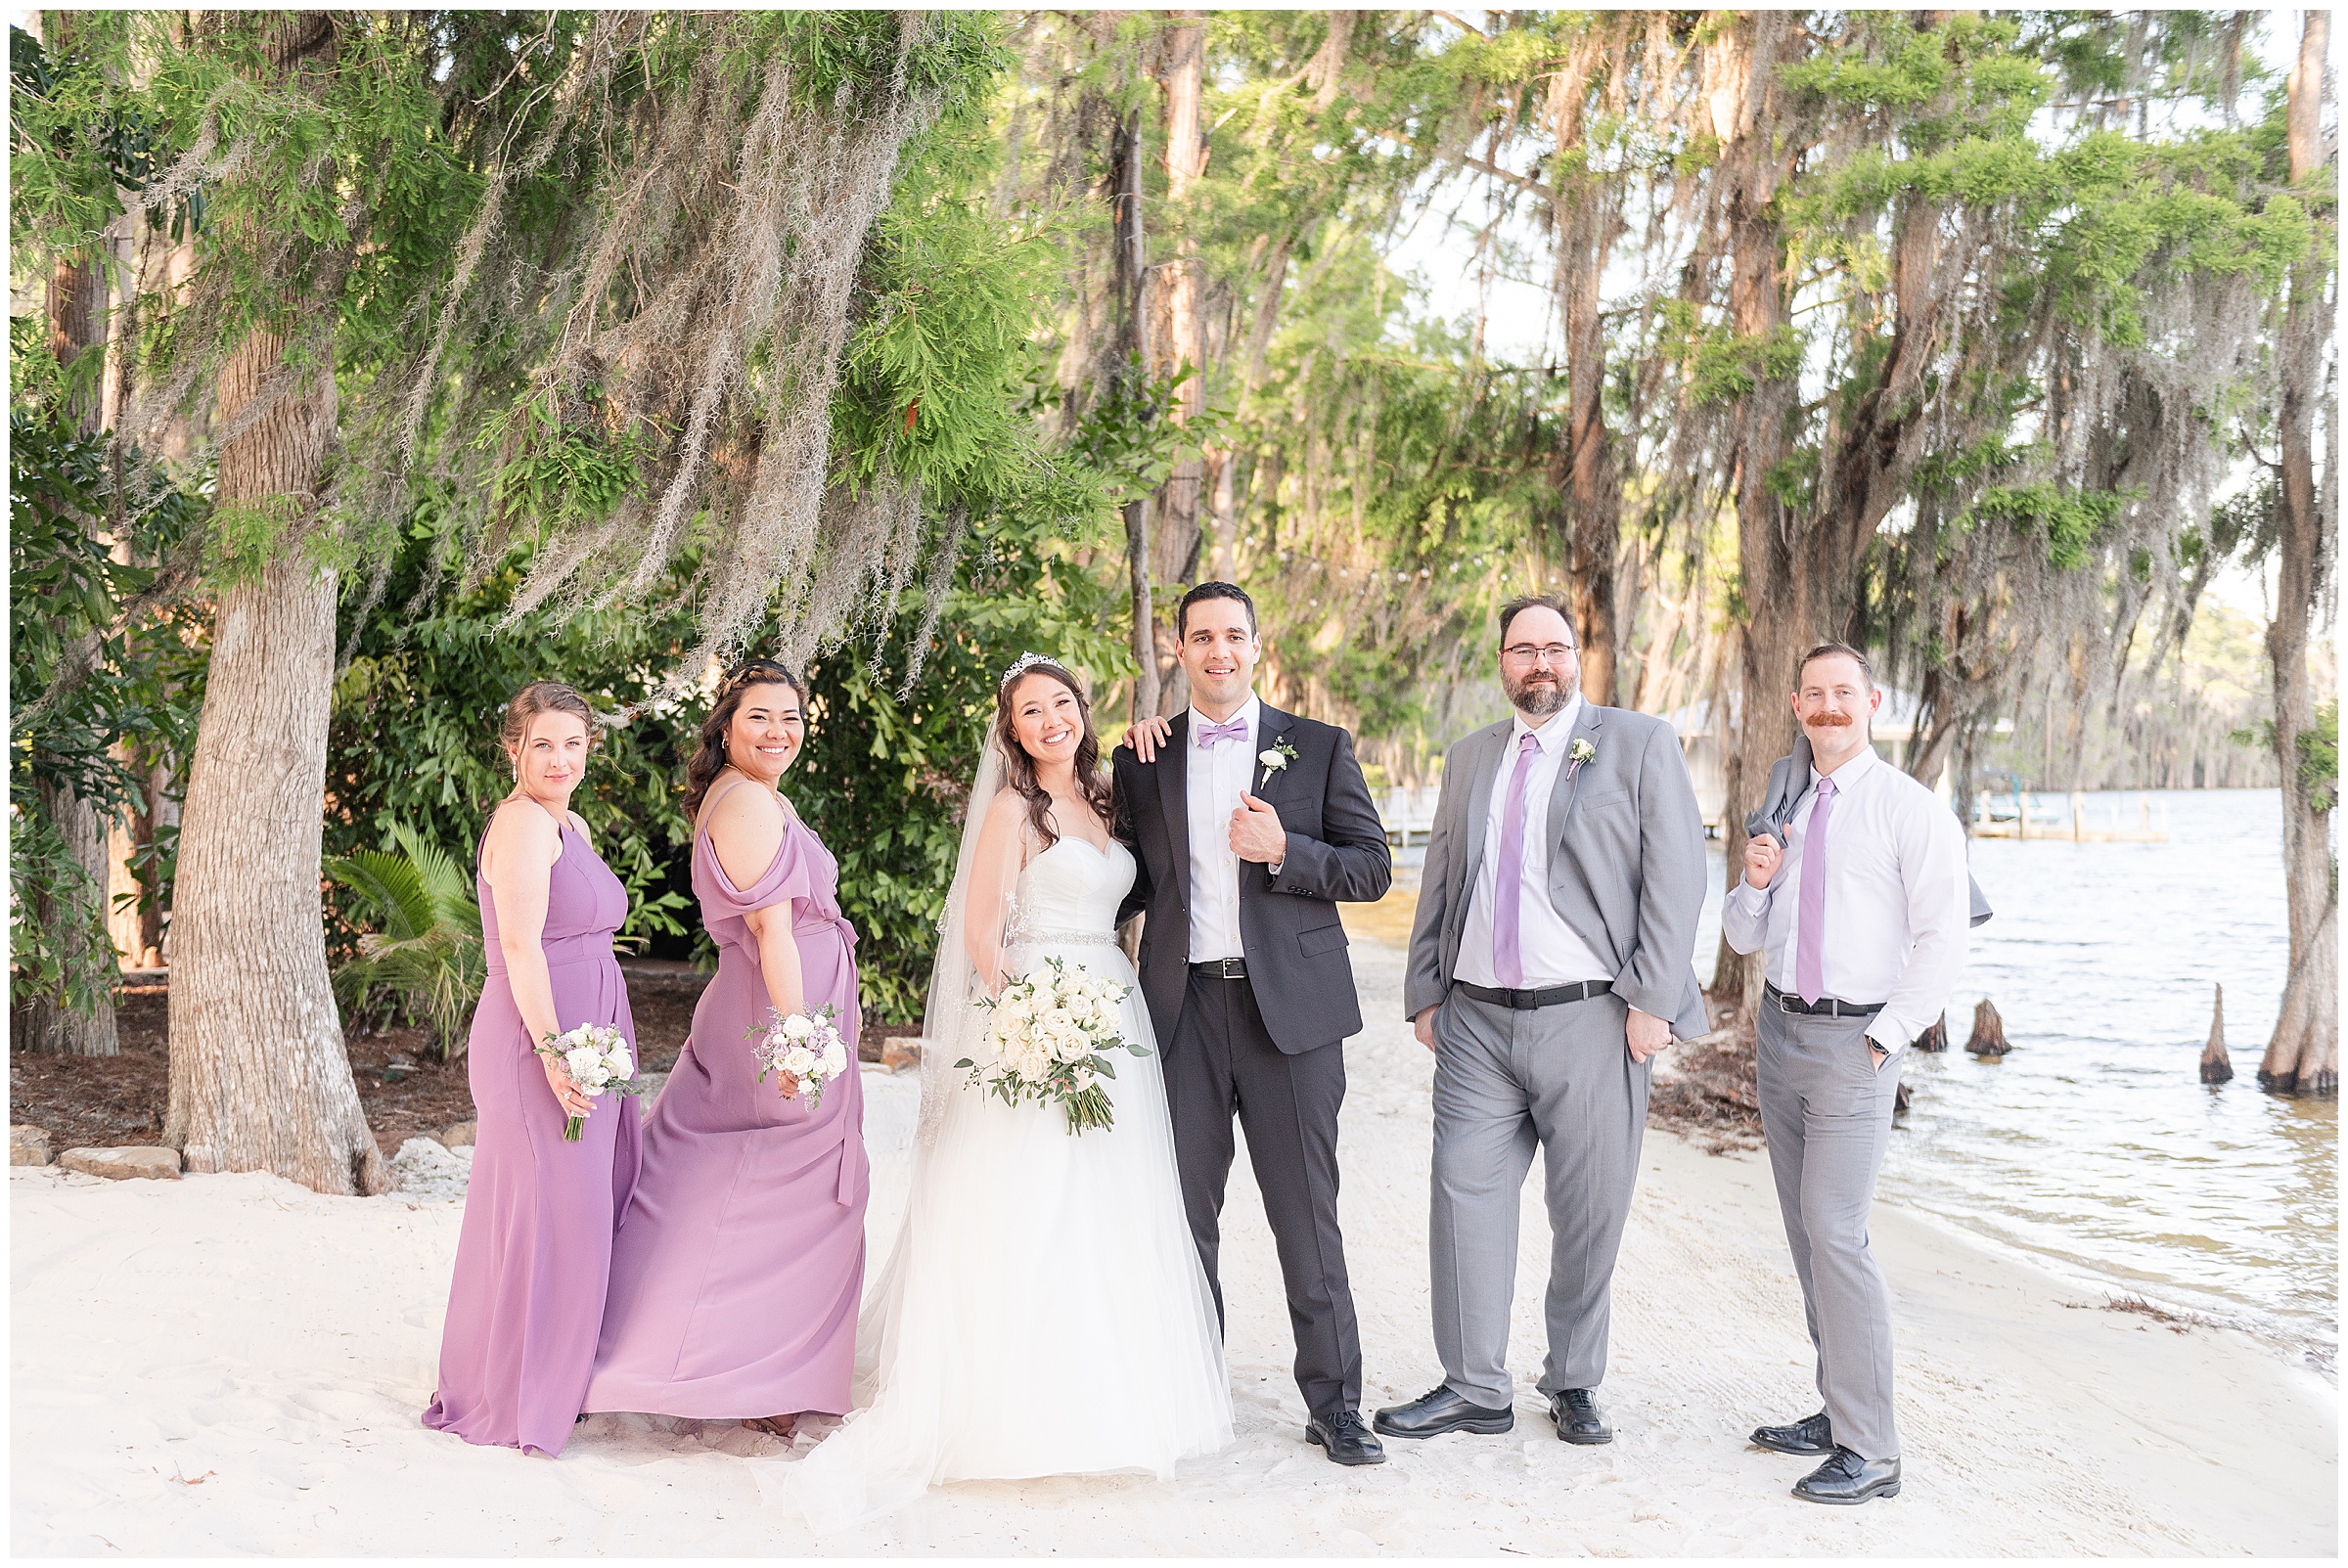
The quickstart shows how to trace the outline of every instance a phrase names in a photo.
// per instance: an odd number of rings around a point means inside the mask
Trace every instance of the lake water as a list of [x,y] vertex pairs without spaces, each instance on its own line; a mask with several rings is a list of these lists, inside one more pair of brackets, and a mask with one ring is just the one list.
[[[2274,1098],[2257,1090],[2254,1073],[2276,1016],[2288,955],[2276,790],[2151,791],[2155,821],[2165,809],[2170,840],[2152,844],[1976,840],[1971,865],[1997,916],[1972,933],[1970,957],[1948,1009],[1952,1051],[1906,1059],[1913,1109],[1899,1121],[1881,1184],[1884,1196],[1988,1233],[2110,1289],[2245,1320],[2328,1356],[2338,1337],[2337,1101]],[[2238,1078],[2220,1088],[2198,1083],[2197,1058],[2209,1025],[2213,983],[2225,985],[2227,1036]],[[1975,1002],[1985,996],[1999,1008],[2013,1052],[1999,1062],[1964,1053]],[[2087,795],[2088,825],[2140,822],[2139,792]],[[1697,963],[1708,975],[1717,941],[1720,866],[1718,847]]]

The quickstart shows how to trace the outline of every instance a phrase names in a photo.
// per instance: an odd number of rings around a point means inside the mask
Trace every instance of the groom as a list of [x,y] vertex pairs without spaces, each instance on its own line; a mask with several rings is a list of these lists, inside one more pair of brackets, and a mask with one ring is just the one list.
[[1112,755],[1120,837],[1133,846],[1141,869],[1117,918],[1147,912],[1137,968],[1158,1041],[1187,1214],[1220,1316],[1219,1222],[1239,1116],[1275,1237],[1297,1345],[1295,1373],[1310,1415],[1305,1435],[1338,1464],[1379,1464],[1384,1451],[1360,1416],[1361,1353],[1337,1218],[1337,1118],[1346,1084],[1340,1042],[1363,1027],[1336,901],[1375,902],[1388,890],[1392,869],[1385,834],[1344,730],[1278,711],[1253,694],[1252,677],[1261,650],[1251,599],[1231,583],[1201,582],[1176,609],[1177,653],[1194,694],[1192,707],[1172,720],[1145,719]]

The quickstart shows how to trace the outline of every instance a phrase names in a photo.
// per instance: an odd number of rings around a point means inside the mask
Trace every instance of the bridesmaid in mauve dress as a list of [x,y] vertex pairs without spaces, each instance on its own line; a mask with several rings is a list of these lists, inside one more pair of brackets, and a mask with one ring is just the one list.
[[775,1008],[787,1015],[832,1005],[852,1055],[859,1021],[852,928],[836,905],[836,862],[777,792],[776,784],[804,743],[804,685],[773,660],[753,659],[729,675],[688,771],[687,812],[696,819],[692,878],[720,965],[699,1002],[689,1039],[647,1125],[644,1169],[613,1255],[610,1290],[586,1409],[737,1420],[785,1436],[803,1412],[846,1413],[864,1265],[867,1178],[859,1075],[852,1069],[826,1086],[812,1108],[788,1075],[759,1080],[749,1037]]
[[[424,1422],[473,1442],[559,1456],[583,1406],[604,1309],[613,1238],[637,1177],[641,1139],[638,1113],[624,1098],[588,1098],[559,1063],[534,1053],[535,1042],[585,1023],[612,1025],[634,1044],[633,1019],[610,941],[628,913],[625,888],[591,847],[567,802],[591,748],[592,710],[571,688],[543,681],[524,688],[509,705],[501,738],[515,763],[518,788],[498,808],[484,836],[477,882],[488,974],[469,1037],[469,1080],[479,1125],[442,1342],[437,1391]],[[563,1124],[573,1113],[587,1118],[580,1142],[565,1142]]]

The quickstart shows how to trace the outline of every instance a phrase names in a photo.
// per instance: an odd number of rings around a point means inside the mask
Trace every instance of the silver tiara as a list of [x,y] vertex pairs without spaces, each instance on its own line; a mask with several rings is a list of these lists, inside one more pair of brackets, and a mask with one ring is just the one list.
[[1006,687],[1024,672],[1038,665],[1058,663],[1051,656],[1032,651],[1025,651],[1003,672],[998,684],[999,691]]

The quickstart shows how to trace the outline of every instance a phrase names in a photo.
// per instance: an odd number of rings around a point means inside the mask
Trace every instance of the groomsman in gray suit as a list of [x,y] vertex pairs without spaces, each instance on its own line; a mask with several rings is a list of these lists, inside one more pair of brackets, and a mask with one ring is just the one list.
[[1614,1435],[1595,1396],[1606,1366],[1610,1279],[1634,1186],[1648,1098],[1648,1061],[1672,1041],[1704,1033],[1708,1022],[1691,963],[1705,875],[1702,824],[1676,736],[1661,719],[1584,701],[1575,640],[1561,601],[1524,597],[1502,607],[1499,675],[1515,713],[1452,746],[1423,872],[1405,983],[1405,1008],[1436,1059],[1430,1230],[1434,1335],[1446,1381],[1421,1399],[1377,1412],[1376,1429],[1398,1438],[1511,1430],[1514,1420],[1507,1349],[1517,1256],[1519,1198],[1537,1145],[1545,1151],[1545,1192],[1553,1235],[1546,1312],[1548,1354],[1540,1385],[1561,1440],[1604,1444]]
[[1798,1421],[1752,1432],[1756,1445],[1824,1461],[1792,1489],[1804,1501],[1850,1505],[1900,1492],[1900,1447],[1892,1406],[1893,1359],[1886,1283],[1869,1246],[1868,1218],[1891,1125],[1898,1076],[1887,1064],[1942,1012],[1964,961],[1972,900],[1959,818],[1923,785],[1874,754],[1869,722],[1882,699],[1864,655],[1843,644],[1827,644],[1803,655],[1791,703],[1810,745],[1808,776],[1784,826],[1747,843],[1741,878],[1723,903],[1723,936],[1740,954],[1766,949],[1764,1000],[1757,1022],[1757,1088],[1764,1133],[1813,1344],[1822,1411]]

